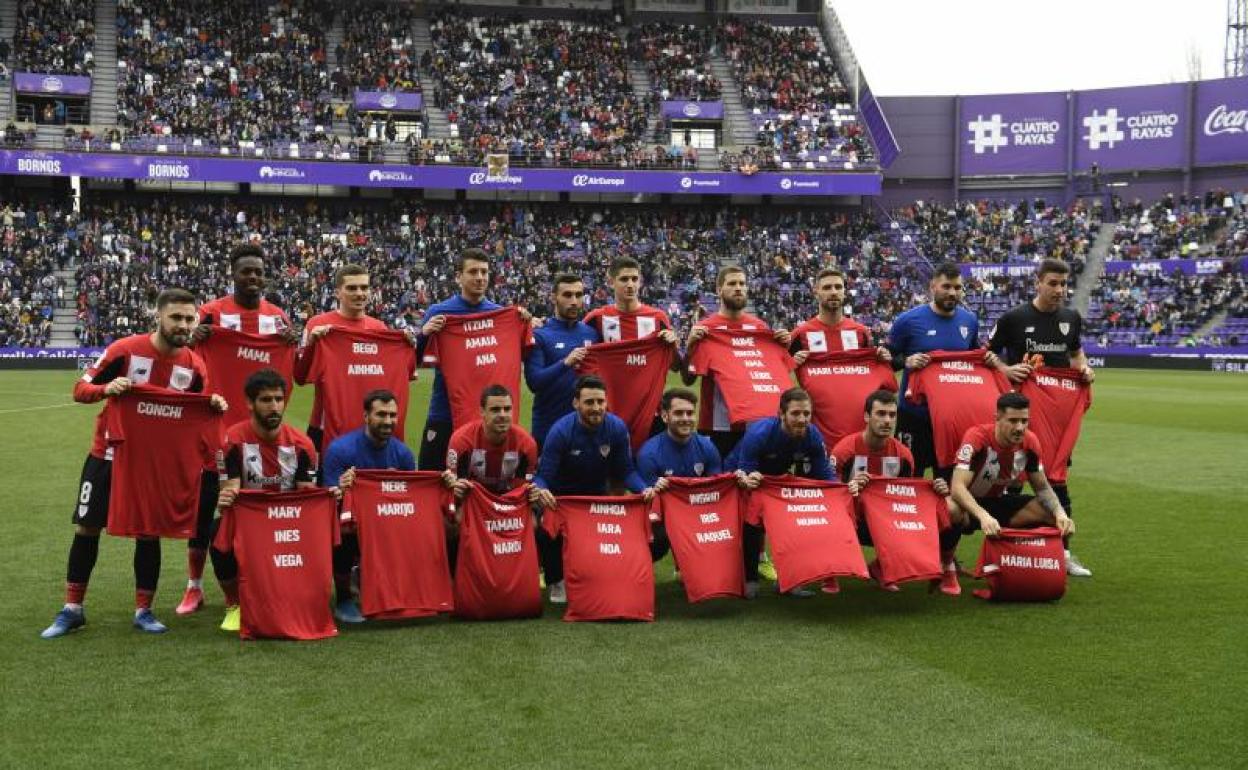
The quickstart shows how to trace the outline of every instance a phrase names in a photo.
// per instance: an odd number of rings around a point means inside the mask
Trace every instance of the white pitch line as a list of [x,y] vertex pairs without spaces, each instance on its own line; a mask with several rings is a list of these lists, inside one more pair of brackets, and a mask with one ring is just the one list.
[[0,410],[0,415],[5,414],[23,413],[33,411],[60,408],[67,406],[73,406],[77,403],[72,401],[58,404],[23,408],[14,409]]
[[23,396],[53,396],[62,397],[68,394],[64,391],[54,392],[28,391],[0,391],[0,398],[6,397]]

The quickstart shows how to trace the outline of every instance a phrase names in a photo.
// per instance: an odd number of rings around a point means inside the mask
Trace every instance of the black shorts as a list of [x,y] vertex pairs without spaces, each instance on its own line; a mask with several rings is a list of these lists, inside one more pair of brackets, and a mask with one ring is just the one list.
[[88,454],[81,473],[78,496],[72,517],[73,524],[86,527],[102,529],[107,526],[111,480],[111,462]]
[[936,468],[936,460],[933,436],[930,419],[921,414],[917,414],[908,410],[901,410],[898,417],[896,437],[910,449],[915,461],[914,475],[922,476],[928,468]]
[[446,461],[450,438],[453,431],[451,423],[428,421],[424,427],[418,460],[418,469],[424,471],[441,471],[446,470]]
[[307,429],[306,434],[317,451],[318,455],[323,458],[325,448],[322,447],[323,437],[323,429],[318,426],[309,425]]
[[[1007,493],[999,497],[989,498],[976,498],[976,502],[994,518],[1004,528],[1017,512],[1035,499],[1034,495],[1013,494]],[[978,520],[971,515],[968,527],[972,530],[977,529],[979,525]]]
[[216,511],[220,485],[218,472],[205,470],[201,478],[201,485],[195,537],[191,538],[188,542],[189,547],[206,549],[210,541],[212,524]]
[[706,434],[719,453],[722,460],[726,460],[728,456],[744,436],[744,431],[718,431],[714,430]]

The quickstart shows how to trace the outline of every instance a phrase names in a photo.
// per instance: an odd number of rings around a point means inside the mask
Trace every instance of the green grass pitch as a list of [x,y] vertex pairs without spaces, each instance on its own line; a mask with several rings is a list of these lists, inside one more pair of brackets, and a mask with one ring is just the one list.
[[[71,506],[96,407],[67,405],[74,374],[63,372],[0,372],[0,516],[6,524],[0,568],[0,717],[2,766],[245,766],[848,767],[1223,767],[1248,765],[1248,521],[1248,381],[1233,375],[1103,370],[1070,478],[1080,531],[1075,548],[1096,577],[1072,582],[1064,601],[1046,606],[992,606],[971,597],[931,597],[918,585],[891,596],[850,580],[841,596],[781,600],[767,590],[758,601],[688,606],[667,562],[658,567],[658,622],[651,624],[564,624],[552,608],[538,621],[471,625],[439,619],[394,626],[373,623],[320,643],[243,643],[219,631],[220,591],[208,580],[209,609],[186,620],[172,613],[184,580],[184,545],[166,540],[157,614],[172,627],[164,637],[147,638],[132,630],[131,544],[106,537],[88,597],[89,626],[65,639],[47,643],[37,636],[61,605]],[[408,441],[417,445],[430,378],[421,376],[407,428]],[[299,392],[289,415],[302,428],[310,394]],[[964,541],[962,560],[973,563],[979,537]]]

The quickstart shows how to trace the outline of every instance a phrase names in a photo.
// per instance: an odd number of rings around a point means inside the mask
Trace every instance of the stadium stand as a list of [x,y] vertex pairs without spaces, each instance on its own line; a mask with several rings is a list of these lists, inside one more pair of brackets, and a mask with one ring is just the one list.
[[94,65],[95,30],[94,26],[95,4],[92,0],[18,0],[17,5],[17,26],[13,41],[12,69],[16,71],[81,75],[91,75]]
[[7,203],[0,210],[0,308],[0,347],[44,347],[50,343],[55,302],[63,297],[64,286],[55,274],[58,267],[66,267],[72,257],[72,245],[75,239],[73,221],[63,206],[15,205]]
[[1146,206],[1138,200],[1124,209],[1116,229],[1112,251],[1115,259],[1164,259],[1196,256],[1201,247],[1227,226],[1226,212],[1219,201],[1215,204],[1206,206],[1201,199],[1176,201],[1171,195],[1151,206]]
[[[750,275],[752,309],[775,327],[790,328],[814,312],[810,283],[820,268],[834,264],[848,272],[851,313],[883,340],[895,315],[926,300],[925,266],[901,258],[870,216],[862,213],[718,206],[651,208],[590,205],[441,203],[414,201],[271,200],[230,197],[97,196],[89,198],[75,218],[66,200],[33,208],[14,202],[6,216],[6,318],[50,315],[57,266],[76,268],[78,342],[94,346],[146,326],[156,287],[179,283],[206,297],[228,292],[229,276],[220,256],[245,239],[263,244],[272,259],[270,294],[298,320],[333,306],[332,273],[348,260],[365,263],[376,278],[372,313],[401,328],[417,324],[427,305],[455,292],[450,257],[471,245],[482,245],[496,260],[493,296],[545,314],[549,277],[563,268],[585,275],[591,307],[610,301],[605,272],[612,256],[625,253],[641,260],[647,272],[643,300],[667,310],[681,330],[716,307],[713,276],[722,264],[740,263]],[[1091,342],[1133,345],[1236,344],[1245,338],[1244,275],[1229,268],[1215,277],[1126,272],[1103,276],[1092,290],[1085,337]],[[995,244],[974,255],[1026,263],[1052,253],[1069,254],[1070,232],[1082,233],[1084,215],[1046,208],[1037,230],[1014,224],[1007,205],[982,202],[963,208],[978,213],[957,229],[959,243]],[[985,335],[1000,314],[1032,296],[1030,271],[1017,275],[968,278],[965,305],[980,315]],[[38,345],[37,322],[7,336],[12,345]],[[1027,248],[1008,257],[998,239],[1003,227]],[[1225,312],[1222,326],[1196,340],[1192,333]],[[932,207],[915,205],[916,221],[950,223],[923,215]],[[1055,220],[1074,230],[1054,237]]]
[[[683,330],[700,314],[715,311],[714,276],[721,264],[742,263],[752,276],[754,310],[777,326],[790,326],[810,314],[810,282],[820,267],[835,263],[850,272],[856,312],[886,335],[888,319],[921,296],[924,284],[914,267],[900,264],[886,246],[881,246],[872,220],[860,215],[742,209],[724,207],[610,210],[597,206],[512,205],[477,207],[460,204],[288,201],[279,203],[231,198],[141,196],[87,201],[75,227],[56,232],[51,247],[76,267],[78,339],[82,345],[98,345],[146,326],[157,287],[181,284],[206,297],[228,292],[229,275],[221,257],[233,244],[251,239],[264,245],[272,261],[270,293],[299,320],[333,306],[332,271],[349,260],[366,264],[376,277],[372,313],[400,327],[413,325],[427,305],[455,291],[450,257],[470,245],[483,245],[497,261],[493,295],[501,301],[516,301],[545,314],[549,277],[564,267],[585,275],[593,306],[610,301],[605,268],[615,254],[635,255],[647,268],[643,300],[669,311]],[[70,208],[66,202],[48,206],[46,218],[65,221]],[[20,234],[28,228],[18,221],[14,229]]]
[[1099,225],[1103,213],[1098,208],[1090,210],[1080,202],[1066,210],[1040,200],[1015,203],[979,200],[949,206],[919,202],[896,213],[897,220],[917,225],[920,249],[933,261],[948,259],[959,262],[981,263],[1026,262],[1045,256],[1059,258],[1071,263],[1076,273],[1080,272],[1094,236],[1093,228]]
[[635,97],[628,73],[628,48],[614,30],[611,16],[590,13],[581,21],[525,20],[518,17],[473,17],[456,8],[442,8],[434,12],[430,26],[435,49],[430,64],[437,83],[433,104],[446,111],[455,140],[447,147],[452,160],[477,163],[488,153],[508,153],[513,163],[537,165],[605,165],[615,167],[644,167],[657,163],[667,166],[666,158],[641,146],[647,124],[646,107]]
[[335,94],[341,98],[349,98],[355,88],[373,91],[419,92],[421,88],[417,52],[411,36],[411,14],[393,3],[375,2],[351,8],[344,16],[345,26],[344,38],[334,51],[335,70],[332,76]]
[[204,6],[191,6],[171,0],[121,0],[118,5],[118,121],[127,134],[125,150],[152,149],[156,136],[198,142],[201,151],[213,151],[218,147],[248,147],[257,142],[293,142],[324,143],[332,118],[329,71],[326,65],[325,33],[330,27],[332,12],[312,0],[298,0],[266,7],[243,0],[224,0]]
[[657,99],[718,100],[722,92],[722,85],[712,72],[710,58],[717,45],[713,28],[653,22],[634,27],[629,35],[629,52],[632,57],[644,63],[651,85],[652,97]]
[[823,168],[842,168],[845,163],[869,162],[873,153],[849,100],[849,93],[831,57],[824,48],[817,29],[805,27],[779,27],[756,21],[733,19],[721,27],[725,54],[731,63],[745,106],[752,110],[752,118],[758,133],[759,155],[764,166]]
[[1244,317],[1245,282],[1243,273],[1227,269],[1215,276],[1189,276],[1127,271],[1103,277],[1093,292],[1086,319],[1088,335],[1102,345],[1150,346],[1207,344],[1216,346],[1237,344],[1242,340],[1243,324],[1236,323],[1206,335],[1196,336],[1196,332],[1222,312],[1233,314],[1237,320]]

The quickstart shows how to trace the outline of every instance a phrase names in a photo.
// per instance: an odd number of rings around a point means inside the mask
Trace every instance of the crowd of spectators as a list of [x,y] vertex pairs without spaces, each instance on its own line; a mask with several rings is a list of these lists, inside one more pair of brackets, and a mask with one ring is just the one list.
[[162,286],[183,285],[205,298],[229,292],[230,279],[224,256],[235,243],[251,240],[263,245],[271,260],[269,293],[299,321],[333,306],[332,278],[335,268],[348,261],[366,264],[374,276],[371,312],[401,329],[418,324],[426,306],[455,292],[453,257],[470,245],[481,246],[495,258],[494,296],[500,301],[522,303],[540,315],[549,313],[549,279],[565,268],[584,274],[593,306],[611,301],[605,269],[620,253],[635,256],[646,266],[643,299],[668,311],[684,331],[693,320],[715,309],[714,279],[720,265],[737,262],[750,270],[754,310],[775,325],[789,326],[801,319],[812,307],[809,284],[819,267],[838,263],[854,277],[855,308],[881,323],[922,294],[922,281],[914,281],[910,295],[897,291],[904,269],[871,241],[877,237],[870,219],[855,214],[718,207],[632,208],[546,204],[475,205],[416,201],[360,202],[131,195],[86,200],[79,215],[70,217],[68,203],[46,215],[50,221],[74,222],[59,230],[59,246],[45,252],[76,268],[77,339],[81,345],[99,345],[150,326],[153,297]]
[[1201,198],[1167,196],[1150,207],[1138,200],[1122,208],[1109,253],[1114,260],[1167,260],[1171,258],[1196,256],[1202,246],[1227,225],[1228,211],[1222,207],[1222,200],[1207,207]]
[[1229,265],[1216,275],[1190,276],[1177,271],[1169,275],[1159,271],[1127,271],[1104,275],[1092,292],[1092,303],[1089,308],[1086,333],[1103,345],[1207,345],[1240,344],[1241,340],[1196,334],[1222,311],[1237,317],[1245,312],[1245,274]]
[[95,33],[94,23],[95,11],[95,0],[17,0],[17,22],[14,34],[12,70],[22,72],[53,73],[88,76],[93,72]]
[[374,2],[350,7],[344,14],[344,39],[334,50],[336,67],[332,77],[335,95],[343,99],[350,99],[356,88],[367,91],[419,92],[421,88],[418,59],[411,33],[412,14],[406,7],[389,2]]
[[631,58],[644,64],[650,81],[652,96],[658,100],[687,100],[708,101],[719,100],[722,95],[722,83],[714,76],[711,66],[711,57],[716,50],[716,30],[710,27],[653,22],[634,26],[629,35],[629,51]]
[[1168,195],[1152,205],[1146,205],[1138,199],[1128,205],[1120,205],[1119,218],[1111,248],[1111,258],[1125,260],[1181,258],[1211,255],[1218,257],[1243,254],[1248,248],[1248,192],[1211,191],[1202,196],[1180,196]]
[[848,93],[832,60],[823,49],[817,29],[807,27],[780,27],[757,21],[732,19],[722,25],[725,53],[732,66],[746,106],[792,114],[823,113],[830,105],[848,100]]
[[245,142],[322,140],[332,122],[330,73],[326,64],[325,34],[330,28],[334,13],[319,0],[288,0],[271,6],[246,0],[220,0],[207,4],[190,4],[174,0],[119,0],[117,21],[118,73],[118,122],[129,134],[201,139],[223,147]]
[[[669,311],[681,330],[716,307],[714,276],[724,264],[741,264],[750,276],[752,310],[776,327],[791,327],[815,311],[810,282],[821,267],[838,265],[849,275],[848,313],[867,324],[879,341],[887,337],[893,317],[927,299],[925,263],[898,253],[870,215],[859,211],[714,206],[657,207],[552,204],[435,202],[409,198],[380,201],[140,195],[87,195],[77,215],[68,204],[10,205],[0,212],[5,248],[0,283],[4,338],[18,344],[45,344],[53,300],[62,289],[54,280],[56,267],[75,267],[78,293],[66,298],[77,314],[77,337],[82,345],[99,345],[150,326],[152,300],[160,287],[182,284],[205,298],[229,292],[231,284],[225,258],[233,244],[258,241],[270,257],[270,293],[298,322],[333,306],[332,275],[346,261],[367,264],[375,279],[370,312],[401,329],[414,326],[430,304],[455,292],[453,257],[470,245],[483,247],[494,257],[494,297],[548,314],[550,276],[566,268],[585,276],[591,307],[611,301],[605,271],[615,255],[634,255],[645,267],[643,300]],[[1105,276],[1093,291],[1087,329],[1089,339],[1128,344],[1175,344],[1220,312],[1243,313],[1244,276],[1230,261],[1219,275],[1191,278],[1139,270]],[[966,305],[980,314],[986,331],[998,313],[1031,297],[1033,276],[1025,269],[1012,276],[970,277]]]
[[67,267],[74,257],[75,219],[66,206],[29,203],[5,203],[0,210],[0,347],[46,347],[51,341],[52,320],[56,302],[64,298],[64,287],[54,272],[59,268]]
[[[427,101],[445,111],[452,128],[450,162],[478,164],[489,154],[508,153],[518,165],[569,165],[623,168],[696,168],[696,150],[668,146],[667,138],[648,134],[663,99],[718,100],[724,88],[711,67],[711,56],[723,54],[730,61],[757,128],[758,148],[750,157],[730,158],[730,166],[745,171],[801,164],[830,169],[871,160],[872,151],[833,62],[814,27],[787,28],[734,18],[717,27],[654,23],[638,24],[627,38],[618,31],[618,17],[588,10],[574,20],[527,20],[518,16],[480,16],[448,4],[430,11],[432,47],[419,55],[412,38],[412,10],[400,4],[372,0],[350,8],[332,0],[287,0],[269,5],[248,0],[223,0],[200,7],[173,0],[117,0],[118,123],[126,134],[122,150],[151,151],[156,137],[170,152],[252,154],[296,142],[316,148],[298,155],[340,159],[328,151],[335,125],[350,127],[350,137],[380,143],[403,141],[407,128],[376,116],[358,116],[348,104],[355,89],[418,92],[422,70],[437,84]],[[92,65],[94,3],[77,0],[20,0],[14,67],[88,73]],[[652,87],[648,97],[636,94],[628,72],[631,60],[645,65]],[[327,35],[340,12],[344,38],[327,52]]]
[[433,12],[431,31],[434,48],[429,64],[437,84],[432,103],[444,110],[462,145],[460,152],[467,162],[478,162],[488,153],[505,153],[517,159],[536,163],[627,166],[643,165],[654,155],[639,145],[647,126],[646,106],[635,97],[628,73],[628,51],[608,14],[588,14],[580,21],[526,21],[516,17],[475,17],[451,6]]
[[810,27],[780,27],[756,21],[731,19],[720,28],[725,54],[733,68],[744,105],[755,112],[758,144],[766,149],[763,163],[791,161],[813,162],[834,156],[854,162],[869,161],[872,152],[862,128],[849,104],[850,96],[833,60],[823,48],[818,30]]
[[1059,258],[1071,263],[1075,272],[1081,272],[1103,216],[1102,206],[1089,207],[1080,201],[1067,208],[1052,205],[1041,199],[1014,202],[988,201],[967,201],[952,205],[918,202],[895,213],[897,220],[917,225],[920,250],[932,261],[948,260],[973,263],[997,263],[1013,261],[1033,261],[1041,256]]
[[6,125],[0,135],[0,140],[5,148],[12,149],[32,146],[34,135],[34,131],[20,129],[11,119]]

